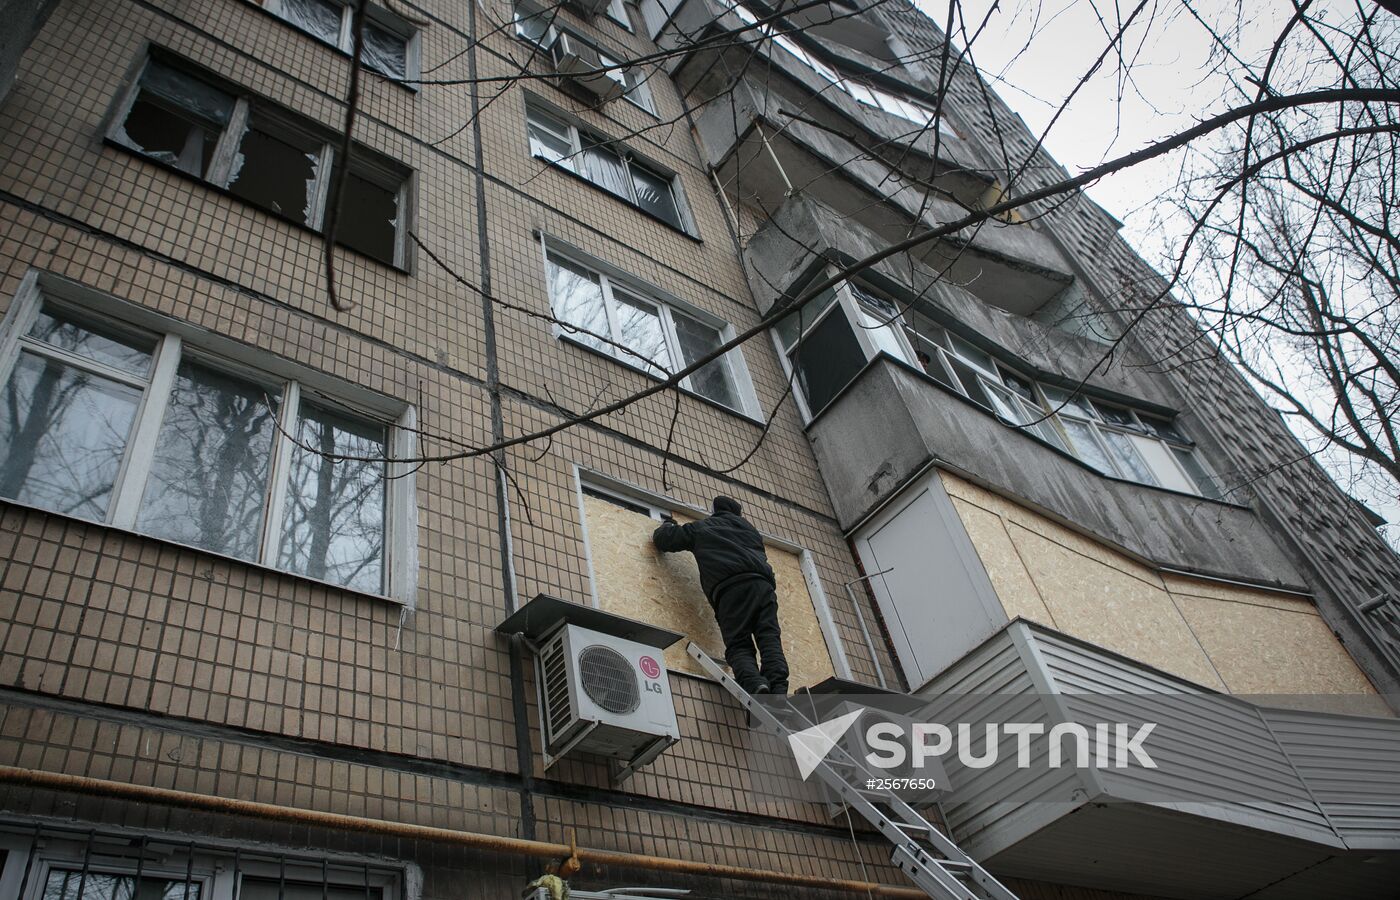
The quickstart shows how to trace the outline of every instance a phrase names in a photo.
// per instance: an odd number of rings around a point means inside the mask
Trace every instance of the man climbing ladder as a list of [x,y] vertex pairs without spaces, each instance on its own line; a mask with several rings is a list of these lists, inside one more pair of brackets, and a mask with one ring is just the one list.
[[788,689],[788,669],[782,646],[774,574],[768,562],[760,533],[741,516],[742,506],[730,497],[718,496],[713,499],[712,514],[701,521],[680,525],[667,516],[653,535],[653,543],[661,552],[691,552],[696,558],[701,584],[715,615],[725,646],[725,657],[738,684],[751,694],[786,694]]

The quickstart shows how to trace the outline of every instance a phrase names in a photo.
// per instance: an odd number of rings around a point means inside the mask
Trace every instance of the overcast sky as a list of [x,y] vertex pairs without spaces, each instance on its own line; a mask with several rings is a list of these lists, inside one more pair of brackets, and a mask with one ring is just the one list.
[[[1132,81],[1121,83],[1113,66],[1107,66],[1080,89],[1052,127],[1050,120],[1107,44],[1118,15],[1127,15],[1134,4],[1115,6],[1112,0],[960,0],[969,31],[995,10],[972,48],[973,60],[1003,98],[1038,136],[1050,128],[1044,142],[1051,155],[1073,173],[1151,144],[1241,100],[1226,73],[1242,71],[1237,63],[1224,70],[1212,57],[1213,41],[1180,0],[1156,0],[1156,7],[1141,14],[1144,26],[1128,44],[1133,55]],[[1172,195],[1181,162],[1180,155],[1169,155],[1112,175],[1087,189],[1091,197],[1125,224],[1123,235],[1159,270],[1182,236],[1177,229],[1152,227],[1159,204]],[[1255,65],[1265,59],[1274,38],[1292,11],[1292,3],[1277,0],[1245,5],[1243,22],[1234,0],[1198,0],[1190,6],[1205,21],[1239,26],[1231,42],[1241,59]],[[1392,522],[1400,522],[1400,500],[1389,481],[1365,484],[1351,477],[1352,462],[1339,453],[1325,461],[1344,487]],[[914,0],[940,25],[947,20],[948,0]],[[1336,2],[1315,3],[1341,17],[1347,11]],[[1386,529],[1393,544],[1400,535],[1400,525]]]

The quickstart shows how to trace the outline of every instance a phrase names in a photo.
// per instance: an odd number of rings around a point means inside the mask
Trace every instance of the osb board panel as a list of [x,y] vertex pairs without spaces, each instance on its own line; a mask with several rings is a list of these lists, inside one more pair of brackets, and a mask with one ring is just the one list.
[[1270,606],[1182,595],[1177,598],[1180,608],[1232,692],[1246,694],[1375,693],[1372,686],[1314,609],[1288,610]]
[[954,496],[952,502],[981,560],[996,593],[1009,617],[1019,616],[1055,627],[1056,623],[1041,597],[1033,580],[1025,568],[1001,518],[994,513]]
[[1175,596],[1189,596],[1215,600],[1252,604],[1297,612],[1317,612],[1310,598],[1261,589],[1201,580],[1167,573],[1162,576],[1165,586]]
[[[696,564],[690,553],[661,554],[650,541],[658,522],[647,516],[592,496],[583,497],[589,546],[598,601],[602,609],[679,632],[697,643],[717,659],[722,659],[723,643],[712,612],[700,586]],[[820,627],[798,555],[769,546],[767,554],[776,576],[784,648],[789,664],[792,687],[815,684],[834,674],[827,645]],[[666,652],[666,665],[673,670],[703,674],[686,652],[682,640]]]
[[1373,688],[1305,597],[1160,573],[1009,500],[944,472],[942,479],[1008,614],[1025,616],[1202,684],[1242,694],[1374,693]]
[[1009,526],[1014,523],[1034,532],[1045,535],[1067,549],[1133,576],[1146,579],[1158,584],[1160,580],[1152,570],[1134,560],[1095,540],[1061,525],[1000,495],[946,472],[941,472],[941,477],[948,495],[998,515]]
[[1014,524],[1008,529],[1046,604],[1061,630],[1203,685],[1226,689],[1166,590],[1070,550],[1048,538]]

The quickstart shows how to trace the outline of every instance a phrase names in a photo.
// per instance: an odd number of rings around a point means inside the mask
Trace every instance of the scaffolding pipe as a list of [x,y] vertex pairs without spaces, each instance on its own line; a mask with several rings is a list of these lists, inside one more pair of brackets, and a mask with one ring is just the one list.
[[405,839],[432,841],[486,851],[559,861],[574,855],[581,863],[718,878],[788,885],[908,900],[928,900],[928,895],[917,889],[813,875],[804,875],[623,852],[571,847],[567,845],[313,810],[81,776],[0,765],[0,782],[17,785],[174,806],[197,810]]

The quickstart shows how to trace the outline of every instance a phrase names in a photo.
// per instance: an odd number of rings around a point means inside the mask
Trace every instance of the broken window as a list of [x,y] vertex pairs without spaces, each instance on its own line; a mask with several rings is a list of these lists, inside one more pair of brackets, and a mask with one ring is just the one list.
[[113,135],[117,140],[132,149],[198,177],[205,177],[208,173],[220,138],[234,111],[235,99],[231,95],[203,83],[186,78],[183,74],[153,60],[146,65],[126,117]]
[[[183,69],[152,58],[127,99],[127,107],[111,134],[115,142],[207,181],[252,204],[295,223],[319,230],[323,227],[339,139],[318,126],[259,99],[237,95]],[[403,267],[405,256],[402,238],[408,174],[396,164],[357,145],[346,182],[337,230],[337,242],[382,262]]]
[[[15,359],[8,373],[0,369],[0,497],[281,569],[356,590],[412,600],[412,573],[394,563],[411,557],[407,541],[415,539],[411,477],[385,478],[403,468],[389,459],[413,452],[406,432],[388,422],[402,416],[355,412],[335,399],[312,395],[296,377],[257,371],[214,356],[178,336],[144,332],[73,307],[55,306],[35,291],[19,295],[11,315],[23,330],[0,345],[0,359]],[[268,368],[290,374],[292,369],[268,358]]]
[[283,123],[266,120],[256,114],[240,141],[228,185],[230,191],[243,199],[302,224],[310,224],[316,217],[317,185],[320,161],[325,147],[311,139],[298,140]]
[[342,20],[346,7],[328,0],[280,0],[280,12],[289,23],[326,42],[340,46]]
[[[405,80],[417,76],[415,28],[408,21],[384,8],[370,4],[366,12],[361,60],[366,67],[396,79]],[[353,4],[339,0],[263,0],[262,6],[300,30],[347,53],[354,52],[352,25]]]
[[400,190],[398,186],[388,187],[378,181],[363,176],[352,169],[347,177],[339,215],[337,219],[337,239],[346,246],[391,265],[395,263],[398,253],[398,229]]
[[[614,278],[549,249],[546,260],[551,306],[555,316],[566,325],[560,326],[560,334],[661,379],[672,373],[699,360],[725,343],[725,325],[703,321],[701,315],[680,310],[634,287],[621,285]],[[686,390],[745,414],[754,406],[747,393],[741,390],[742,361],[733,350],[686,377],[681,383]]]

